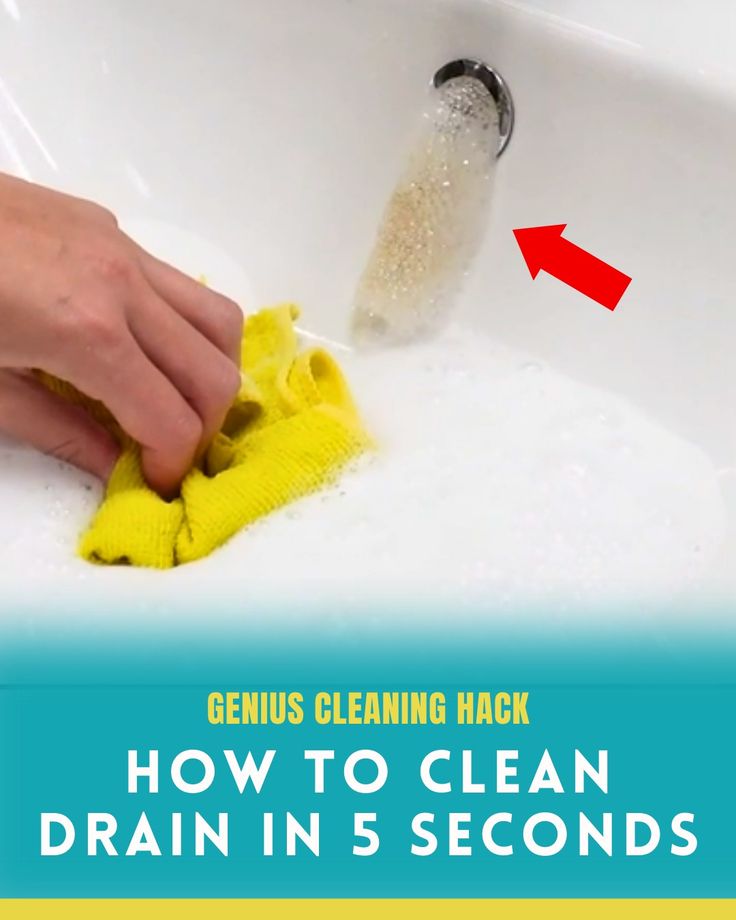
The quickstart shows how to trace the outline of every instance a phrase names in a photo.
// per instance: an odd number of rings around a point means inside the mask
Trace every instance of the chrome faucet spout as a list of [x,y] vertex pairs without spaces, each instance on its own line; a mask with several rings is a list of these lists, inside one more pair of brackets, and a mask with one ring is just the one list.
[[504,79],[498,72],[484,63],[470,58],[464,58],[455,60],[446,64],[437,71],[433,79],[433,84],[437,89],[450,80],[460,77],[472,77],[477,79],[486,87],[496,103],[499,119],[499,144],[497,156],[501,156],[508,144],[514,127],[514,108],[512,96]]

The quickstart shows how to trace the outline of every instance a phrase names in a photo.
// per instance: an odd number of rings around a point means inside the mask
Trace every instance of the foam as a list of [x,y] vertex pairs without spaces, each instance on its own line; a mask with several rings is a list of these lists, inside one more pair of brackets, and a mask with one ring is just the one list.
[[206,561],[168,573],[100,570],[74,558],[74,544],[99,498],[99,488],[86,476],[7,442],[0,443],[0,505],[6,537],[0,564],[0,584],[27,586],[31,569],[35,585],[53,585],[54,592],[85,596],[132,584],[137,598],[175,598],[215,583],[224,595],[230,587],[264,598],[298,597],[311,604],[336,596],[366,601],[395,595],[421,602],[443,594],[481,598],[486,608],[517,608],[531,601],[604,604],[618,599],[667,598],[703,575],[723,537],[726,517],[715,468],[700,449],[679,439],[617,397],[576,383],[551,368],[468,329],[453,326],[434,342],[372,354],[339,355],[369,425],[381,445],[378,453],[347,472],[334,488],[301,501],[255,525]]
[[390,198],[354,299],[352,327],[354,339],[360,343],[407,342],[437,329],[449,313],[470,264],[481,243],[488,217],[499,138],[498,111],[490,94],[479,80],[469,77],[451,79],[431,95],[431,103],[423,115],[407,159],[406,166]]

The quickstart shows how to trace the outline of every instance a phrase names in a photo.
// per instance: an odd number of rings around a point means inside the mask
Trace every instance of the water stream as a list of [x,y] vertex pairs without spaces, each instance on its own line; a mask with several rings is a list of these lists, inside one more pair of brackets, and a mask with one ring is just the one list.
[[482,240],[491,197],[499,139],[499,118],[495,101],[483,83],[474,77],[462,76],[449,80],[433,92],[428,109],[422,114],[405,170],[389,200],[370,256],[355,297],[352,328],[357,344],[409,341],[436,329],[449,314],[465,273]]

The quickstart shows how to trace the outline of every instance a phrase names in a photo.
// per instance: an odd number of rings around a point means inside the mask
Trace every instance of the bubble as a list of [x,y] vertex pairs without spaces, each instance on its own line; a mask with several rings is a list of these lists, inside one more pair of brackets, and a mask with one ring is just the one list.
[[437,328],[446,317],[482,239],[489,209],[498,140],[498,115],[495,102],[480,81],[471,77],[458,77],[434,91],[435,106],[424,114],[405,170],[388,203],[370,258],[360,281],[353,308],[353,335],[358,344],[408,341]]

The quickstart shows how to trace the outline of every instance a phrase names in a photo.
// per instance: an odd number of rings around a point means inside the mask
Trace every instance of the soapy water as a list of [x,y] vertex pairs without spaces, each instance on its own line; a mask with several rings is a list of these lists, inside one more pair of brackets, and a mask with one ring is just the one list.
[[353,306],[352,333],[358,344],[383,344],[409,341],[437,329],[449,312],[464,275],[480,245],[489,208],[499,140],[499,118],[496,104],[486,87],[476,78],[464,76],[449,80],[432,93],[430,107],[424,114],[404,171],[387,205],[370,258],[360,281]]
[[[300,605],[406,597],[415,609],[428,600],[481,601],[480,611],[578,606],[587,616],[590,606],[622,601],[667,601],[705,575],[725,537],[726,514],[717,471],[702,450],[663,429],[616,396],[577,383],[523,353],[502,346],[475,330],[450,325],[428,342],[415,339],[442,326],[485,228],[498,143],[498,115],[492,98],[477,79],[457,77],[433,93],[434,109],[426,113],[406,170],[389,203],[355,301],[352,330],[362,342],[414,342],[401,349],[341,351],[338,356],[380,450],[349,468],[333,488],[306,498],[256,523],[207,560],[166,573],[94,567],[74,557],[73,546],[101,500],[101,485],[65,465],[0,439],[0,506],[4,537],[0,565],[0,596],[25,598],[31,572],[36,599],[46,593],[107,607],[111,596],[126,600],[127,616],[158,610],[181,616],[184,598],[233,596],[239,610],[255,615],[259,600],[297,599]],[[198,237],[154,221],[127,222],[129,233],[194,276],[204,270],[214,286],[254,303],[240,266]]]
[[622,600],[667,600],[704,573],[724,536],[725,514],[716,470],[701,450],[667,432],[616,396],[581,385],[521,353],[499,345],[472,330],[450,326],[434,341],[376,353],[338,355],[380,449],[345,473],[334,487],[287,507],[244,531],[209,559],[165,573],[93,567],[73,556],[73,543],[93,512],[101,492],[89,477],[17,446],[0,442],[0,497],[5,537],[0,563],[0,582],[5,590],[16,581],[25,591],[30,570],[38,593],[46,582],[57,597],[65,593],[106,598],[128,586],[137,599],[163,597],[171,603],[217,584],[219,597],[236,596],[244,612],[246,600],[293,598],[318,606],[323,601],[411,598],[414,608],[444,595],[454,601],[482,599],[482,610],[519,609],[533,603],[588,606]]

